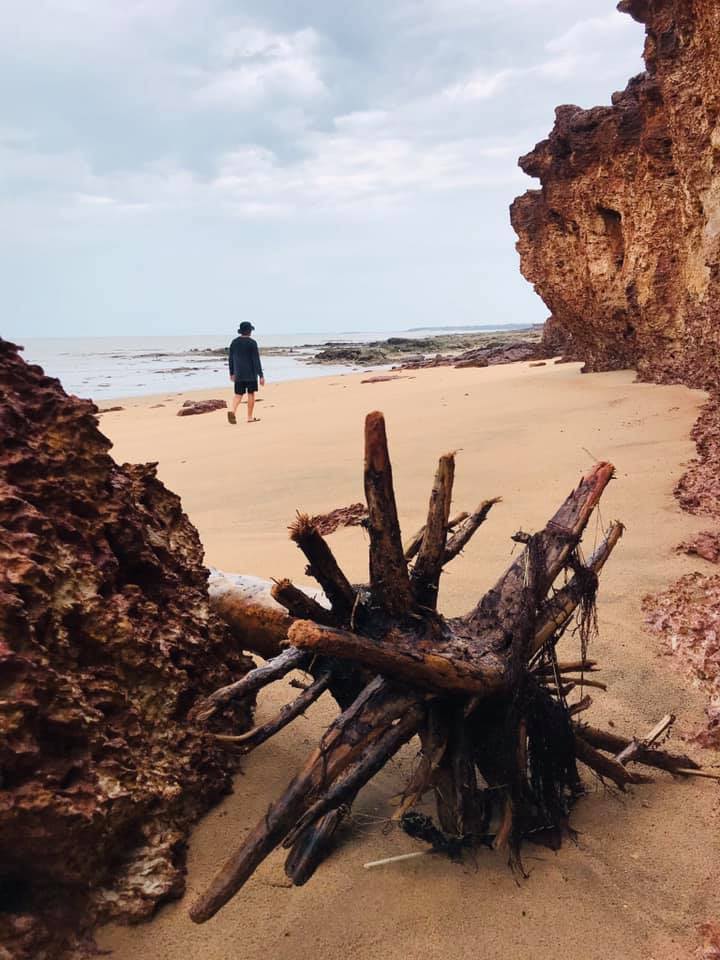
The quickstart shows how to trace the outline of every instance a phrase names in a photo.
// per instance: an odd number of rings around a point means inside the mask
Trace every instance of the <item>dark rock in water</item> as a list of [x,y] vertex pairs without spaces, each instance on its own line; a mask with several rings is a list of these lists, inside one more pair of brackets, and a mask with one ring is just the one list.
[[385,340],[366,343],[354,342],[333,342],[325,344],[324,349],[310,357],[305,358],[308,362],[350,364],[359,366],[385,364],[393,360],[399,362],[404,370],[430,366],[448,365],[467,358],[479,352],[506,349],[513,345],[528,344],[539,345],[542,331],[531,328],[525,328],[520,330],[498,331],[478,333],[450,333],[421,338],[391,337]]
[[[233,762],[215,740],[187,725],[185,717],[195,701],[245,673],[251,664],[210,609],[202,546],[177,497],[157,481],[155,464],[118,466],[109,455],[111,444],[98,430],[94,404],[65,394],[59,382],[23,362],[13,344],[0,339],[0,556],[0,688],[0,956],[16,960],[56,957],[81,942],[96,920],[147,918],[159,903],[182,894],[184,886],[184,850],[189,824],[230,788]],[[250,722],[250,708],[246,703],[224,721],[225,728]]]
[[434,357],[408,360],[393,368],[402,370],[444,366],[452,366],[456,368],[483,367],[534,359],[543,353],[537,340],[526,341],[514,338],[510,340],[495,340],[481,347],[471,349],[457,355],[445,355],[439,354]]
[[319,352],[313,357],[313,361],[319,363],[355,363],[372,364],[383,363],[387,361],[387,354],[379,349],[367,346],[350,346],[334,344]]
[[474,356],[463,359],[456,360],[452,365],[456,368],[481,367],[487,367],[489,363],[488,359],[484,356]]
[[226,401],[218,399],[209,399],[197,401],[187,400],[177,412],[177,416],[187,416],[207,413],[222,409],[227,409],[227,405]]

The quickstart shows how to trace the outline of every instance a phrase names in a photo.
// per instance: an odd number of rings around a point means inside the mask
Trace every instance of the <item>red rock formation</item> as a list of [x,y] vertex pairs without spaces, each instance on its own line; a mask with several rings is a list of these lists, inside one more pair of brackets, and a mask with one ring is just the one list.
[[683,552],[693,556],[698,556],[706,560],[711,563],[720,564],[720,532],[707,530],[701,532],[693,537],[689,540],[684,542],[677,548],[679,552]]
[[[231,763],[213,739],[188,729],[183,719],[195,700],[245,672],[250,665],[210,609],[201,544],[178,499],[156,479],[154,464],[117,466],[108,454],[111,444],[98,430],[94,404],[69,396],[38,367],[25,364],[12,344],[0,339],[0,935],[2,958],[54,957],[100,917],[143,918],[161,901],[180,895],[184,885],[184,843],[189,823],[229,788]],[[247,705],[233,719],[242,727],[249,721]]]
[[705,576],[697,571],[683,577],[664,592],[646,597],[643,602],[648,626],[660,635],[664,647],[709,695],[707,728],[697,733],[696,740],[706,747],[720,748],[720,634],[716,626],[720,619],[720,576]]
[[553,312],[545,334],[554,351],[562,344],[591,371],[636,366],[644,378],[685,382],[709,388],[719,383],[720,359],[720,6],[716,0],[623,0],[618,7],[646,25],[645,73],[631,80],[624,92],[612,96],[612,106],[583,110],[575,106],[559,106],[551,136],[519,161],[524,172],[540,179],[542,187],[518,198],[510,209],[523,273]]
[[691,462],[687,470],[675,488],[675,494],[683,508],[690,513],[707,516],[720,521],[720,395],[716,393],[703,407],[701,414],[692,431],[692,437],[696,443],[698,454],[697,458]]

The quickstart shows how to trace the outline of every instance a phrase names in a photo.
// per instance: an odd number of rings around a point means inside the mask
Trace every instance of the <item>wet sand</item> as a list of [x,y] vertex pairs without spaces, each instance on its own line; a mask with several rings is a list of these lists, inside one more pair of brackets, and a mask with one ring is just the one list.
[[[231,571],[305,580],[303,559],[286,535],[296,509],[318,514],[362,499],[362,428],[365,413],[378,408],[386,414],[401,524],[406,537],[422,524],[438,455],[458,450],[453,509],[469,509],[488,496],[504,497],[463,555],[452,563],[441,584],[441,610],[454,615],[470,608],[509,563],[514,531],[539,529],[594,459],[611,459],[618,471],[585,538],[589,549],[608,520],[622,519],[628,530],[603,574],[599,598],[600,636],[591,652],[601,663],[609,692],[594,691],[589,720],[600,725],[613,721],[618,732],[643,734],[667,711],[679,714],[674,741],[701,722],[704,698],[658,651],[657,641],[642,628],[641,598],[706,563],[674,553],[676,545],[708,524],[680,511],[671,490],[694,451],[689,435],[704,395],[686,388],[636,384],[632,372],[581,376],[577,364],[529,368],[527,363],[480,369],[417,370],[401,380],[362,385],[363,373],[267,386],[255,411],[262,421],[230,427],[223,412],[180,418],[174,412],[190,394],[119,401],[126,409],[100,418],[118,460],[158,460],[160,478],[178,494],[201,535],[209,564]],[[287,782],[335,712],[326,699],[247,759],[232,794],[197,826],[190,841],[187,896],[141,927],[105,927],[97,942],[120,960],[298,960],[310,956],[339,960],[483,958],[685,960],[693,954],[698,924],[720,916],[718,783],[706,780],[678,783],[659,771],[654,782],[618,796],[587,777],[590,794],[575,807],[572,822],[578,837],[557,853],[525,846],[526,881],[511,873],[502,854],[483,851],[462,866],[433,855],[366,872],[365,861],[419,849],[404,833],[386,830],[393,796],[403,787],[418,748],[413,743],[362,792],[339,846],[306,887],[288,888],[278,851],[210,923],[194,926],[186,907]],[[367,552],[364,531],[354,527],[331,535],[332,547],[352,580],[367,579]],[[268,718],[292,691],[276,686],[260,695],[258,720]],[[705,764],[718,763],[718,756],[690,748]],[[192,393],[192,398],[223,396],[221,389]]]

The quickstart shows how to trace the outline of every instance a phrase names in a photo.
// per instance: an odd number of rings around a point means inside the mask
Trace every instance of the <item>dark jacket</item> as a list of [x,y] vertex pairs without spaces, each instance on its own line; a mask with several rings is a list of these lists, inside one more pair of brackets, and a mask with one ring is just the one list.
[[236,381],[253,381],[264,376],[257,344],[255,340],[247,336],[238,336],[232,342],[229,349],[229,367],[230,375],[235,377]]

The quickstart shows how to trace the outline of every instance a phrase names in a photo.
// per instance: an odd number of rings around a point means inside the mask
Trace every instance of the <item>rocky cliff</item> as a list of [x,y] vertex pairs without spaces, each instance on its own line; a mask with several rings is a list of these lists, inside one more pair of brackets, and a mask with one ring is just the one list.
[[510,216],[517,235],[522,271],[553,313],[545,329],[548,346],[584,360],[589,371],[636,366],[644,378],[715,387],[720,369],[720,4],[715,0],[622,0],[618,8],[646,25],[645,73],[631,80],[624,92],[612,95],[612,106],[583,110],[575,106],[559,106],[552,134],[519,161],[523,171],[540,180],[541,189],[529,191],[513,203]]
[[[0,958],[51,958],[79,939],[95,919],[113,916],[140,920],[161,901],[181,894],[184,884],[184,843],[189,823],[229,788],[232,764],[211,737],[189,730],[184,717],[196,699],[246,672],[250,663],[237,649],[225,627],[210,612],[201,544],[178,499],[156,479],[154,465],[117,466],[109,455],[110,442],[98,431],[94,405],[65,394],[59,383],[23,361],[13,345],[0,339]],[[226,727],[248,725],[249,705],[223,720]]]

